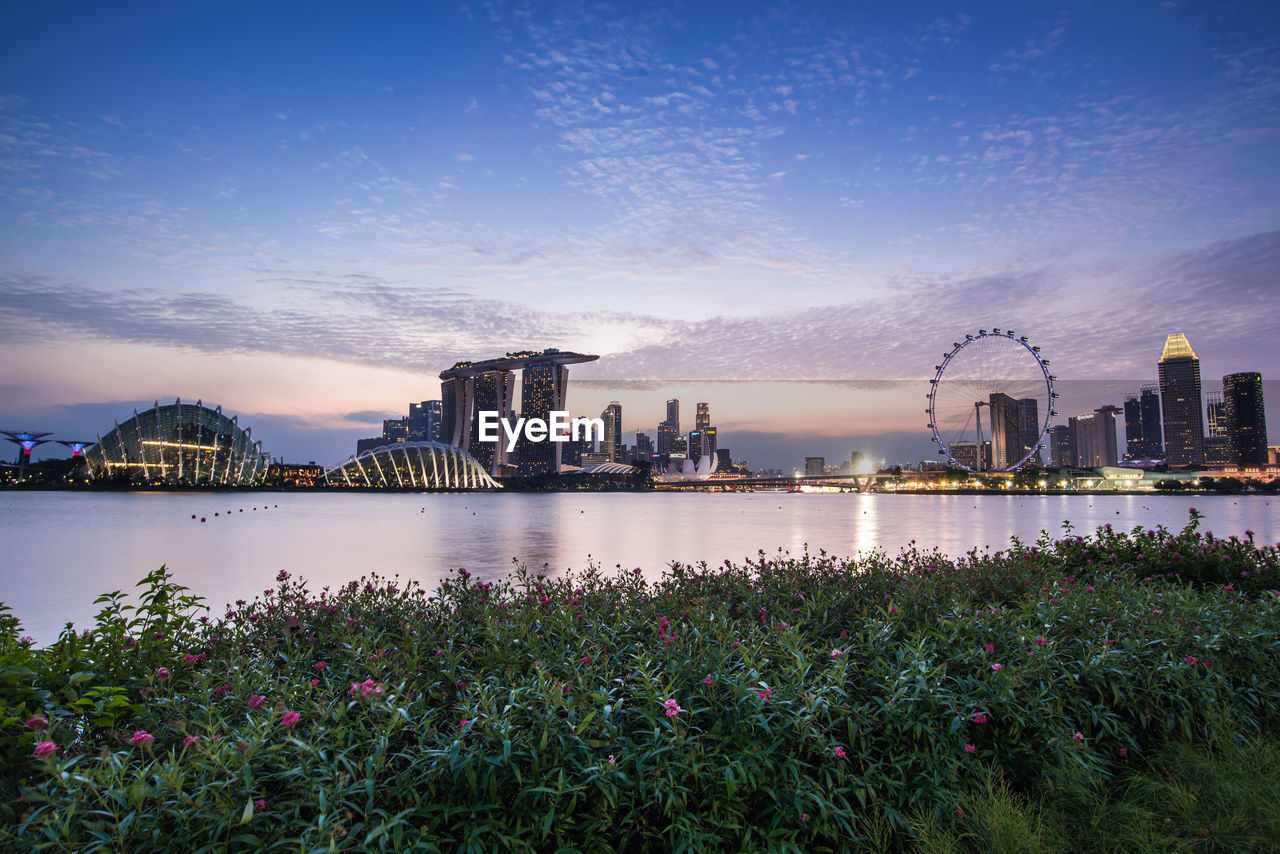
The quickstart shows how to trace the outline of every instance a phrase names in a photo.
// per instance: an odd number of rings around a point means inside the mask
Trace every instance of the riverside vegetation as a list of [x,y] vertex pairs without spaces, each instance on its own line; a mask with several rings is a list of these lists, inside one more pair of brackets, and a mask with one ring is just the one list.
[[1280,822],[1280,549],[1202,532],[1194,509],[1186,529],[1075,534],[952,559],[918,549],[851,559],[781,553],[717,567],[673,565],[656,584],[625,568],[545,578],[521,569],[493,584],[459,570],[434,593],[378,575],[318,593],[281,571],[274,589],[211,618],[162,568],[143,579],[136,609],[119,592],[105,595],[95,625],[36,650],[12,615],[0,609],[1,786],[0,847],[6,850],[839,851],[1272,850]]

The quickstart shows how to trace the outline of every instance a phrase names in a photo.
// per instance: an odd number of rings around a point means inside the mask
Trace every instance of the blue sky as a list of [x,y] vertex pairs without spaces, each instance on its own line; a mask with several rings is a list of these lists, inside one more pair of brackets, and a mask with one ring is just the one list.
[[[588,413],[621,396],[626,429],[653,429],[666,396],[711,380],[720,417],[741,431],[812,436],[818,453],[903,430],[902,448],[922,439],[906,403],[871,416],[815,400],[812,410],[762,418],[755,384],[736,394],[733,381],[925,379],[956,335],[997,324],[1031,335],[1065,378],[1151,381],[1165,334],[1183,330],[1201,354],[1206,384],[1239,369],[1278,375],[1280,325],[1280,8],[1271,3],[1152,2],[1090,4],[416,4],[7,4],[0,12],[0,337],[0,414],[6,429],[105,430],[101,415],[155,399],[204,397],[240,414],[274,455],[337,462],[381,419],[438,393],[437,373],[457,360],[546,345],[599,353],[601,361],[575,370],[570,406]],[[761,442],[754,461],[781,466],[800,461],[768,458]],[[652,389],[627,401],[625,382]]]

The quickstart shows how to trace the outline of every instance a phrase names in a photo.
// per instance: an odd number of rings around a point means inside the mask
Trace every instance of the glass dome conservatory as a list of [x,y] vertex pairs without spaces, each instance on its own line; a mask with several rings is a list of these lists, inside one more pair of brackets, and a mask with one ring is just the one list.
[[473,457],[456,447],[443,443],[426,441],[388,444],[352,457],[346,462],[325,472],[324,478],[327,484],[363,487],[433,489],[464,489],[499,488],[497,484]]
[[219,407],[207,408],[199,400],[193,404],[184,404],[178,399],[172,404],[155,406],[115,426],[84,453],[92,478],[106,480],[115,479],[143,483],[239,486],[260,482],[267,466],[259,443],[252,440],[250,430],[239,428],[236,417],[227,418]]

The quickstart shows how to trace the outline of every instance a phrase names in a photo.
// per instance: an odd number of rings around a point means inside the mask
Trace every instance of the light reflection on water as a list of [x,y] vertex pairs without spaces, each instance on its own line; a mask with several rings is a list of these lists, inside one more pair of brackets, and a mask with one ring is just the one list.
[[1032,541],[1042,529],[1058,535],[1066,518],[1082,533],[1102,525],[1182,528],[1192,505],[1206,516],[1202,528],[1224,537],[1252,530],[1260,542],[1276,543],[1280,536],[1280,500],[1269,496],[1163,496],[1145,495],[1009,496],[749,493],[626,493],[421,495],[399,494],[241,493],[205,494],[0,493],[0,524],[7,540],[0,576],[0,595],[40,643],[50,642],[67,620],[84,627],[97,611],[91,602],[100,592],[132,588],[140,577],[163,563],[213,607],[269,589],[280,568],[309,579],[313,587],[336,586],[370,571],[415,579],[433,589],[449,570],[462,566],[484,579],[510,572],[513,557],[534,568],[557,572],[593,561],[608,569],[638,567],[654,579],[672,562],[716,564],[779,551],[825,551],[842,556],[882,549],[894,555],[911,541],[955,555],[973,548],[1003,549],[1013,535]]

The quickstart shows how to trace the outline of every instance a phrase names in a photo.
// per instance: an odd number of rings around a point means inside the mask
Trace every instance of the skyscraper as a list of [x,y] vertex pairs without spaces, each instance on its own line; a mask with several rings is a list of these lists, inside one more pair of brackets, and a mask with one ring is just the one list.
[[1230,460],[1231,455],[1227,428],[1226,407],[1220,392],[1207,392],[1206,397],[1206,431],[1204,439],[1204,464],[1212,466],[1225,466]]
[[1158,365],[1166,462],[1172,466],[1201,464],[1204,459],[1204,430],[1201,406],[1202,399],[1199,360],[1184,334],[1174,333],[1167,337]]
[[[567,382],[567,367],[551,361],[529,363],[522,371],[521,404],[521,415],[526,418],[536,418],[548,421],[552,410],[556,409],[556,390]],[[530,442],[522,433],[517,445],[518,463],[521,475],[529,475],[560,471],[563,443],[550,441]]]
[[710,425],[709,408],[709,404],[705,402],[698,402],[696,405],[696,418],[695,429],[700,432],[704,433]]
[[989,399],[993,464],[994,470],[1005,471],[1012,469],[1023,457],[1019,407],[1018,401],[1006,394],[996,392],[990,394]]
[[601,415],[604,422],[604,441],[600,453],[607,454],[610,462],[620,462],[622,458],[622,407],[618,401],[611,401]]
[[1245,372],[1223,376],[1223,392],[1225,407],[1226,432],[1228,437],[1230,462],[1242,466],[1266,465],[1268,461],[1267,436],[1261,374],[1254,372]]
[[439,399],[410,404],[407,422],[408,432],[408,440],[413,442],[428,441],[439,441],[441,425],[442,403]]
[[679,425],[679,403],[678,399],[670,399],[666,401],[666,422],[672,425],[678,434],[680,432]]
[[1072,426],[1068,425],[1057,425],[1050,428],[1048,432],[1051,466],[1059,468],[1077,465]]
[[1018,459],[1030,455],[1029,462],[1038,466],[1043,464],[1043,459],[1039,446],[1041,435],[1041,426],[1038,416],[1038,400],[1034,398],[1024,398],[1018,400],[1019,433],[1022,448]]
[[474,378],[474,406],[471,416],[471,430],[468,451],[481,465],[483,469],[496,475],[502,473],[497,469],[505,455],[506,442],[500,436],[497,441],[483,442],[479,441],[480,420],[477,414],[482,411],[507,412],[511,408],[507,403],[513,391],[514,377],[512,371],[496,370],[477,374]]
[[1156,386],[1143,386],[1137,394],[1127,394],[1124,398],[1124,405],[1126,436],[1126,449],[1125,458],[1129,460],[1150,459],[1158,459],[1164,457],[1160,418],[1160,401]]
[[667,421],[663,421],[658,425],[657,434],[657,446],[656,451],[659,456],[664,456],[672,453],[673,442],[679,436],[677,427]]

